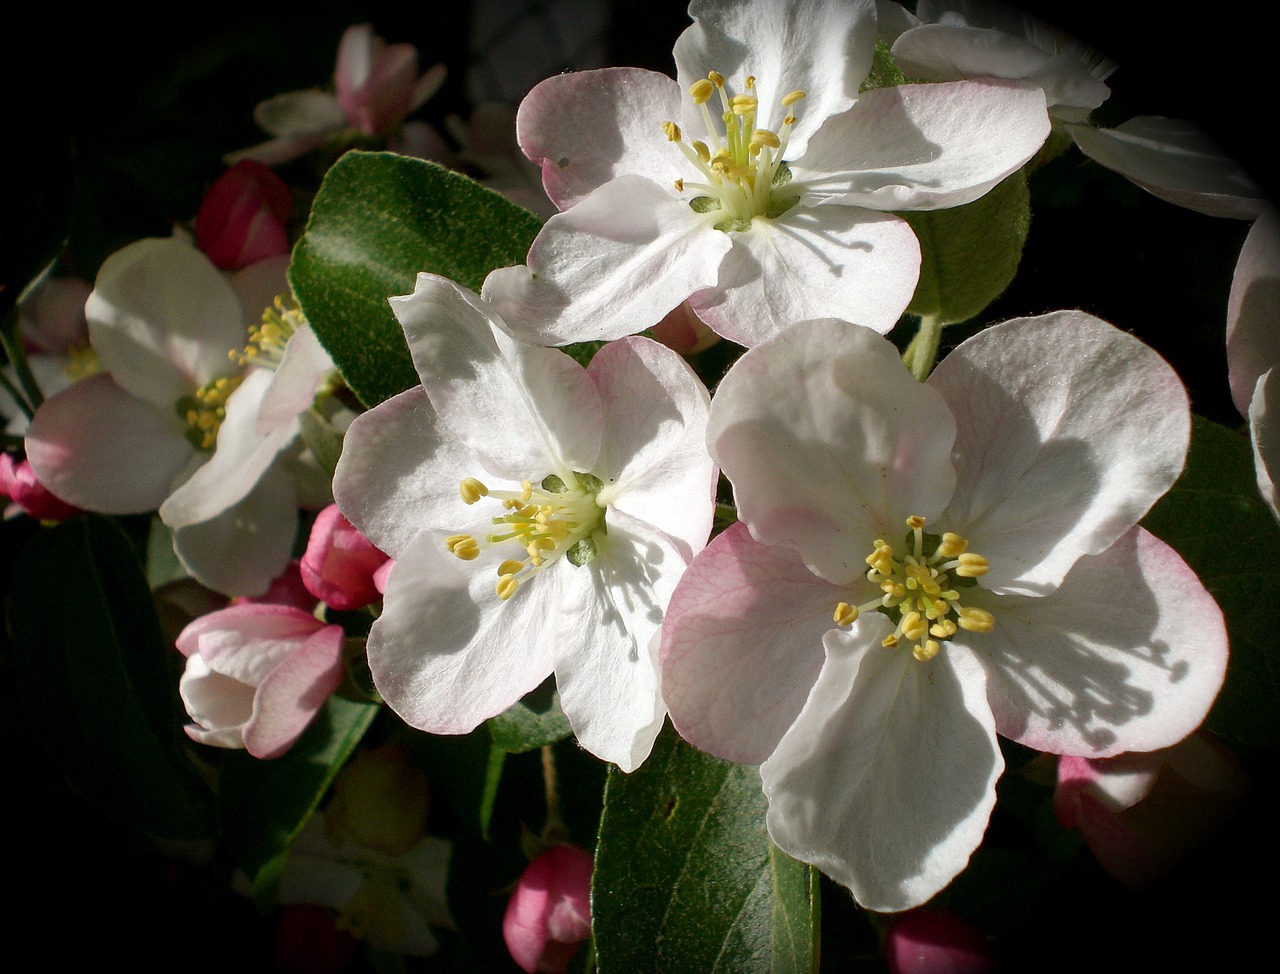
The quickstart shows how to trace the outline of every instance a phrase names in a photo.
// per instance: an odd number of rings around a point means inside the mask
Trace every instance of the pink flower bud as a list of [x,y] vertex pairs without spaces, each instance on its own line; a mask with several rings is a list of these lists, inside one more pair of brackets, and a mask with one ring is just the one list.
[[922,908],[897,915],[887,930],[884,943],[885,956],[891,974],[985,974],[995,969],[993,952],[982,934],[966,921],[952,914]]
[[292,210],[292,192],[266,165],[246,158],[227,169],[206,191],[195,221],[196,240],[199,247],[218,268],[226,270],[238,270],[265,258],[289,253],[290,245],[286,225]]
[[506,909],[503,924],[504,939],[513,959],[525,972],[548,972],[563,974],[582,941],[591,935],[590,902],[590,886],[594,860],[590,853],[576,846],[558,845],[534,859],[521,876]]
[[349,124],[368,136],[382,135],[394,128],[438,89],[443,80],[444,68],[437,64],[419,79],[417,49],[409,43],[388,44],[367,24],[358,24],[348,28],[341,39],[334,78],[338,103]]
[[0,494],[8,496],[20,510],[35,519],[45,521],[63,521],[80,513],[79,509],[59,499],[40,483],[27,459],[16,461],[9,453],[1,453],[0,458]]
[[720,337],[703,323],[693,311],[687,302],[683,302],[669,313],[651,329],[651,334],[654,339],[683,355],[689,355],[705,350],[720,341]]
[[264,759],[278,757],[290,748],[344,678],[343,650],[346,636],[339,625],[325,625],[307,612],[287,606],[251,604],[233,606],[201,616],[186,626],[177,638],[176,647],[188,659],[178,689],[192,722],[183,729],[193,740],[218,747],[247,749],[253,756]]
[[302,580],[309,592],[332,608],[339,610],[356,609],[377,601],[382,595],[374,576],[388,560],[388,556],[366,539],[341,513],[336,505],[332,504],[320,512],[314,524],[300,567]]

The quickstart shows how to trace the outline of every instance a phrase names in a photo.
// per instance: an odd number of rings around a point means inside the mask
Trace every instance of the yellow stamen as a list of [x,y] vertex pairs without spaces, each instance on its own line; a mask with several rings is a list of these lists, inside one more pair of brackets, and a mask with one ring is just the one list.
[[695,104],[702,104],[708,101],[714,93],[716,87],[710,79],[700,79],[692,84],[689,89],[689,93]]
[[511,574],[504,574],[498,580],[496,584],[496,593],[501,600],[507,600],[515,594],[519,584],[518,580]]
[[840,602],[837,605],[833,615],[833,619],[836,624],[843,627],[850,625],[857,619],[860,613],[858,608],[846,602]]
[[468,505],[474,504],[489,493],[488,488],[482,482],[475,478],[468,477],[461,481],[460,486],[460,491],[461,499]]
[[989,632],[994,626],[994,616],[988,611],[975,607],[965,607],[960,609],[958,623],[959,627],[971,632]]
[[802,90],[793,90],[781,99],[781,103],[784,107],[788,107],[798,101],[806,97],[806,93]]
[[971,553],[963,553],[958,558],[959,564],[956,570],[957,575],[968,578],[978,578],[988,573],[989,566],[986,558],[980,555]]
[[682,134],[678,125],[671,121],[663,121],[662,126],[663,130],[670,142],[677,142],[681,141]]
[[467,534],[451,535],[446,540],[446,548],[457,557],[462,560],[474,560],[480,553],[479,545],[475,538]]

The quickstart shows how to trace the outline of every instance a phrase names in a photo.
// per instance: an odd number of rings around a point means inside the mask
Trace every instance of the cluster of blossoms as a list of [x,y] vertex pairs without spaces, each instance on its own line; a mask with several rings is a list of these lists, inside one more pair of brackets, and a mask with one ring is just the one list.
[[[418,76],[417,51],[354,26],[341,39],[333,92],[291,92],[258,106],[271,141],[233,154],[190,227],[130,244],[105,259],[92,285],[50,281],[38,294],[70,305],[57,326],[23,325],[43,401],[4,410],[26,460],[3,454],[0,485],[16,507],[40,519],[155,513],[155,530],[187,575],[222,600],[175,635],[190,740],[272,761],[293,749],[335,694],[363,692],[412,730],[466,736],[547,685],[580,746],[628,775],[645,764],[666,721],[693,747],[759,769],[771,842],[846,887],[865,909],[896,914],[923,906],[963,871],[985,836],[1006,761],[1001,738],[1057,759],[1056,812],[1124,882],[1138,886],[1168,861],[1124,815],[1172,775],[1233,798],[1245,790],[1241,771],[1198,732],[1225,681],[1229,641],[1221,608],[1180,554],[1139,524],[1182,474],[1193,429],[1189,397],[1174,368],[1134,336],[1084,311],[1061,311],[989,325],[939,358],[911,363],[887,336],[912,304],[927,256],[906,215],[964,207],[1069,144],[1163,199],[1208,215],[1252,220],[1225,315],[1233,395],[1252,435],[1259,490],[1278,518],[1276,425],[1270,423],[1280,236],[1257,186],[1195,128],[1145,116],[1108,130],[1091,123],[1113,66],[1029,17],[1007,22],[985,4],[809,0],[694,0],[674,51],[675,77],[630,67],[566,73],[536,85],[514,118],[516,139],[553,207],[520,264],[490,270],[478,293],[439,273],[417,272],[411,293],[386,295],[419,383],[377,403],[360,403],[289,286],[294,197],[268,166],[361,137],[415,155],[405,121],[443,82],[442,66]],[[402,749],[362,750],[290,845],[277,902],[331,907],[341,930],[386,950],[427,955],[453,926],[444,885],[451,844],[427,833],[427,787]],[[535,857],[513,888],[502,932],[522,970],[563,971],[591,930],[592,852],[558,840]],[[893,969],[910,970],[917,931],[945,927],[982,964],[985,946],[941,914],[908,913],[886,942]],[[742,347],[710,392],[691,355],[719,340]],[[885,58],[910,81],[883,84]],[[408,821],[381,822],[385,808],[410,809]]]

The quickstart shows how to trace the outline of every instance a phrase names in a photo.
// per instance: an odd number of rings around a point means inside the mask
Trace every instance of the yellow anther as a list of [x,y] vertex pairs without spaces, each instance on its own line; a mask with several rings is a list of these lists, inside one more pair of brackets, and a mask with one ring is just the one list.
[[744,85],[747,89],[753,89],[755,86],[756,79],[754,75],[749,75],[745,78]]
[[528,503],[532,497],[533,487],[532,482],[528,480],[523,480],[522,485],[521,502]]
[[788,107],[798,101],[806,97],[806,92],[797,89],[790,92],[781,99],[781,103],[784,107]]
[[708,73],[708,80],[717,88],[723,88],[725,83],[725,79],[723,75],[713,70]]
[[859,609],[846,602],[840,602],[837,605],[833,615],[833,619],[836,625],[843,626],[851,625],[859,617]]
[[766,146],[775,149],[780,148],[781,142],[778,136],[770,130],[764,129],[756,129],[753,133],[750,142],[750,147],[753,152],[758,152],[761,147]]
[[446,548],[457,557],[462,560],[474,560],[480,553],[479,545],[475,538],[467,534],[451,535],[446,540]]
[[463,501],[469,505],[474,504],[489,493],[487,486],[477,479],[469,477],[463,480],[460,485],[460,494]]
[[969,578],[976,578],[985,575],[990,569],[986,558],[980,555],[972,553],[963,553],[958,558],[959,564],[955,571],[958,576]]
[[736,94],[730,100],[730,106],[733,113],[739,116],[745,116],[752,113],[756,110],[759,101],[753,96],[745,94]]
[[783,120],[783,124],[786,126],[794,125],[798,118],[792,114],[788,114]]
[[675,180],[674,185],[675,188],[678,193],[682,193],[684,190],[684,182],[682,178],[680,178]]
[[968,543],[966,539],[952,532],[944,533],[936,553],[945,558],[953,558],[961,554],[967,549]]
[[919,661],[926,662],[936,656],[940,649],[940,644],[934,640],[928,640],[926,643],[916,645],[912,651],[913,656]]
[[498,576],[518,574],[525,567],[523,562],[508,559],[503,561],[497,569]]
[[989,632],[994,626],[994,616],[986,610],[974,607],[966,607],[959,610],[959,617],[958,624],[960,628],[974,632]]
[[897,635],[891,633],[882,640],[881,645],[886,648],[895,648],[898,644],[899,641]]
[[711,158],[710,151],[706,143],[700,140],[696,140],[691,143],[691,146],[698,156],[701,161],[705,164],[709,162]]
[[672,121],[663,121],[662,127],[665,134],[670,142],[677,142],[681,141],[682,134],[678,125]]
[[906,614],[902,619],[900,625],[901,632],[910,639],[915,640],[919,639],[926,634],[926,626],[919,612],[912,611]]
[[914,515],[906,518],[906,526],[913,530],[920,530],[925,526],[926,520],[924,517]]
[[505,574],[500,577],[497,582],[495,587],[497,596],[505,601],[515,594],[519,584],[518,580],[511,574]]
[[957,626],[955,622],[949,618],[945,618],[940,621],[932,625],[929,630],[930,634],[940,639],[944,639],[949,638],[954,635],[957,630]]
[[703,104],[709,100],[714,93],[716,86],[708,79],[700,79],[692,84],[689,89],[689,93],[695,104]]

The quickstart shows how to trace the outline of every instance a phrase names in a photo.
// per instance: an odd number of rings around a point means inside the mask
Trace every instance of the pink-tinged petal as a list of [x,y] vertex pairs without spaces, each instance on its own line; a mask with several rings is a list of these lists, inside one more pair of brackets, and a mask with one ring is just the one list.
[[1041,89],[1028,83],[987,80],[887,87],[866,92],[850,111],[830,119],[809,142],[809,151],[792,166],[795,179],[803,184],[810,196],[878,210],[924,210],[955,206],[977,199],[1036,154],[1051,128]]
[[591,935],[590,890],[594,859],[588,851],[573,846],[559,845],[540,855],[527,866],[517,882],[504,914],[503,925],[504,940],[513,959],[521,969],[531,974],[535,972],[564,971],[579,943]]
[[192,740],[212,746],[227,748],[243,748],[243,727],[252,714],[253,700],[255,688],[233,677],[215,672],[200,655],[193,655],[188,658],[179,682],[179,692],[185,708],[193,722],[183,726],[184,731]]
[[901,34],[891,47],[898,67],[909,77],[937,81],[952,81],[984,77],[1030,81],[1043,89],[1050,113],[1057,117],[1081,121],[1109,97],[1110,88],[1094,75],[1077,50],[1048,51],[1023,38],[1002,31],[952,24],[925,24]]
[[900,537],[908,516],[934,517],[947,502],[955,480],[950,458],[955,432],[954,421],[941,396],[915,380],[905,368],[895,346],[870,330],[841,321],[802,323],[744,354],[723,378],[712,401],[708,438],[710,450],[733,485],[739,515],[759,542],[797,547],[809,568],[833,584],[847,584],[864,574],[874,539]]
[[308,591],[317,599],[338,610],[353,610],[378,601],[381,593],[374,580],[374,573],[387,562],[388,557],[359,532],[341,513],[336,504],[331,504],[320,512],[313,525],[306,550],[300,564],[300,575]]
[[426,70],[415,82],[411,91],[409,106],[406,114],[414,112],[435,94],[443,85],[447,76],[447,68],[445,64],[438,63]]
[[339,42],[334,75],[334,83],[340,102],[350,97],[368,82],[373,73],[376,60],[385,43],[374,31],[371,23],[351,24],[344,32]]
[[944,395],[959,428],[954,456],[958,486],[945,516],[947,529],[967,537],[971,549],[989,559],[990,570],[981,583],[991,591],[1041,594],[1057,584],[1080,555],[1101,552],[1137,522],[1176,480],[1184,464],[1191,431],[1187,393],[1173,369],[1154,351],[1130,335],[1081,311],[1061,311],[1033,318],[1017,319],[982,331],[946,356],[926,383]]
[[301,578],[298,558],[291,558],[282,572],[271,583],[261,595],[249,597],[243,596],[236,597],[230,600],[230,605],[251,604],[264,604],[289,606],[303,610],[311,614],[316,608],[316,597],[307,590]]
[[224,277],[205,255],[183,239],[174,237],[141,239],[110,255],[101,267],[86,306],[90,340],[103,365],[121,387],[138,398],[169,410],[179,399],[216,378],[233,374],[236,368],[228,359],[228,352],[243,346],[246,336],[239,305]]
[[654,341],[632,336],[601,347],[587,369],[599,392],[603,410],[605,433],[599,458],[592,471],[606,483],[598,496],[599,502],[631,515],[663,531],[679,544],[686,562],[705,545],[712,526],[717,470],[706,449],[706,430],[710,397],[700,379],[680,356]]
[[584,368],[562,351],[513,340],[490,308],[474,294],[442,276],[421,273],[411,295],[390,298],[390,304],[402,326],[425,391],[442,423],[481,457],[489,471],[518,481],[594,469],[603,429],[598,394]]
[[687,301],[674,309],[648,331],[652,338],[682,355],[693,355],[706,349],[720,341],[721,337],[709,328],[692,310]]
[[696,556],[675,589],[664,619],[660,655],[664,694],[673,724],[680,735],[702,750],[739,763],[758,764],[766,759],[799,713],[822,666],[822,635],[834,627],[833,612],[839,601],[850,600],[849,590],[826,582],[811,573],[794,550],[780,545],[763,545],[753,540],[742,522],[731,525]]
[[1226,349],[1232,398],[1241,415],[1247,417],[1258,378],[1280,361],[1280,217],[1274,207],[1268,207],[1250,228],[1237,261],[1228,298]]
[[[824,119],[850,107],[871,67],[876,37],[876,17],[874,0],[846,0],[836,4],[821,0],[772,0],[766,3],[735,3],[724,0],[694,0],[688,13],[697,21],[678,37],[673,52],[682,91],[713,70],[725,75],[736,94],[742,91],[746,75],[754,76],[761,123],[776,132],[788,110],[781,105],[781,98],[796,89],[806,92],[806,98],[789,109],[798,117],[788,142],[796,156],[803,152],[808,138]],[[701,119],[687,99],[685,121],[691,132]]]
[[[273,96],[255,107],[254,117],[259,127],[278,139],[288,140],[296,145],[310,144],[318,145],[326,138],[343,130],[347,123],[341,107],[333,95],[317,90],[302,90]],[[254,153],[255,157],[268,164],[273,163]]]
[[28,460],[16,461],[11,453],[0,453],[0,496],[9,497],[26,515],[39,520],[61,521],[79,514],[79,509],[62,501],[40,483]]
[[663,133],[662,122],[680,120],[681,96],[679,86],[669,77],[657,72],[632,68],[610,68],[555,75],[537,84],[521,101],[516,120],[518,145],[527,157],[541,167],[543,187],[549,198],[563,211],[609,181],[623,174],[646,175],[665,185],[690,174],[688,161]]
[[991,703],[1001,734],[1040,751],[1090,757],[1105,757],[1127,751],[1148,751],[1170,746],[1200,726],[1224,681],[1228,650],[1222,611],[1175,550],[1141,528],[1134,528],[1103,553],[1082,558],[1055,591],[1045,596],[1008,596],[982,603],[995,615],[995,628],[987,633],[958,633],[955,639],[973,647],[988,670]]
[[1136,804],[1151,791],[1163,762],[1165,750],[1153,752],[1128,753],[1105,759],[1096,759],[1063,755],[1057,761],[1057,779],[1053,800],[1055,819],[1065,827],[1077,827],[1081,812],[1079,801],[1082,793],[1090,793],[1113,813]]
[[1268,198],[1250,174],[1199,126],[1192,122],[1155,116],[1137,116],[1110,130],[1086,125],[1072,125],[1067,129],[1082,152],[1098,163],[1117,172],[1162,200],[1211,216],[1251,220],[1257,218],[1268,204]]
[[1260,378],[1248,414],[1251,440],[1254,454],[1256,479],[1261,496],[1276,516],[1280,520],[1280,491],[1277,487],[1277,481],[1280,477],[1280,422],[1274,422],[1276,411],[1270,409],[1271,404],[1280,403],[1280,370],[1271,369]]
[[264,310],[274,306],[276,297],[290,293],[287,275],[291,255],[287,253],[266,257],[230,274],[228,280],[240,303],[243,325],[236,349],[237,353],[245,346],[249,325],[256,327],[262,323]]
[[421,388],[414,388],[387,400],[355,418],[344,437],[343,448],[333,479],[333,495],[344,516],[370,541],[393,557],[398,557],[420,531],[435,529],[451,535],[476,519],[475,512],[464,503],[458,490],[462,479],[483,469],[480,456],[448,434]]
[[482,292],[514,333],[527,340],[553,345],[590,340],[613,340],[651,327],[692,294],[717,283],[721,261],[731,245],[728,235],[714,229],[715,214],[697,214],[671,190],[643,176],[623,175],[601,187],[567,211],[551,216],[533,242],[526,267],[502,268],[489,273]]
[[552,671],[553,642],[563,600],[562,571],[577,570],[565,561],[526,583],[505,603],[494,592],[498,575],[484,566],[460,561],[446,551],[442,535],[424,530],[398,557],[384,596],[383,611],[369,633],[368,656],[374,682],[386,702],[411,726],[437,734],[468,734],[484,720],[501,713],[542,682]]
[[613,762],[628,773],[647,759],[665,717],[657,661],[657,633],[671,593],[686,564],[681,552],[661,532],[613,510],[607,518],[608,534],[596,537],[597,555],[587,566],[558,565],[562,593],[552,635],[556,677],[562,707],[581,745],[602,760]]
[[262,163],[245,160],[230,167],[211,184],[203,196],[194,226],[197,245],[219,269],[239,269],[264,258],[288,253],[291,247],[286,226],[292,211],[292,192],[284,182]]
[[885,334],[894,326],[909,302],[918,282],[921,258],[918,240],[906,222],[897,217],[857,207],[837,205],[806,206],[802,202],[775,220],[754,219],[749,230],[724,234],[733,244],[722,265],[717,286],[693,294],[689,303],[699,318],[723,337],[751,348],[798,322],[824,318],[841,318]]
[[79,381],[43,403],[36,412],[26,435],[27,456],[40,482],[61,499],[83,509],[112,514],[135,514],[157,510],[168,496],[176,479],[186,470],[196,451],[184,436],[185,426],[172,408],[162,410],[125,392],[105,373]]
[[20,335],[28,350],[47,355],[64,356],[72,349],[84,345],[88,339],[85,305],[92,288],[87,282],[78,278],[47,278],[39,286],[19,307],[19,319]]
[[1003,768],[981,668],[969,654],[952,645],[928,663],[920,663],[905,649],[885,649],[878,642],[891,628],[884,618],[863,616],[849,632],[833,631],[825,636],[826,661],[799,717],[760,770],[769,806],[766,822],[777,846],[850,888],[861,906],[884,913],[917,907],[938,892],[962,870],[981,841],[995,801],[995,783]]
[[275,758],[287,751],[311,722],[332,693],[342,684],[344,677],[343,652],[345,637],[341,626],[330,625],[316,632],[268,674],[260,685],[254,703],[254,713],[244,727],[244,744],[250,754],[261,759]]
[[271,384],[264,397],[258,414],[257,431],[260,435],[266,435],[272,430],[289,424],[311,408],[319,391],[335,370],[335,365],[308,323],[302,326],[289,338]]
[[178,528],[173,531],[174,550],[180,561],[190,574],[207,587],[229,596],[256,596],[265,591],[288,563],[298,531],[297,490],[291,478],[279,468],[270,468],[243,500],[210,519]]
[[252,369],[241,384],[227,400],[225,417],[218,431],[215,449],[209,460],[166,499],[159,509],[160,518],[172,529],[189,526],[217,516],[243,500],[258,482],[284,446],[297,432],[297,427],[273,430],[270,436],[260,436],[256,431],[259,406],[272,380],[273,372],[263,369]]
[[996,959],[991,946],[977,929],[957,915],[930,909],[917,909],[901,914],[893,919],[885,933],[883,947],[890,974],[989,974],[997,970]]

